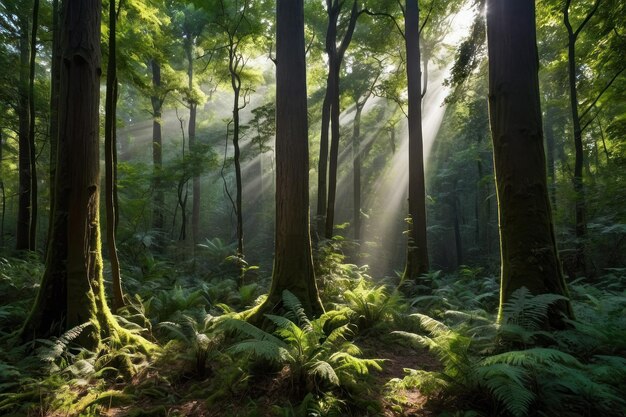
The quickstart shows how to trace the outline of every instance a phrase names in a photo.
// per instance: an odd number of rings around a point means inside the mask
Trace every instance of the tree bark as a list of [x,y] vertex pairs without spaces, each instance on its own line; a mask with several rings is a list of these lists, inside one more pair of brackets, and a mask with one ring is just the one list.
[[[6,199],[6,195],[4,183],[3,179],[0,175],[0,184],[1,200],[0,207],[1,205],[0,228],[0,248],[4,248],[4,225],[5,221]],[[0,128],[0,173],[2,173],[3,159],[3,153],[4,139],[2,130]]]
[[29,141],[30,181],[30,197],[31,203],[29,233],[29,249],[33,251],[36,249],[36,239],[38,206],[38,190],[36,160],[35,125],[35,82],[38,20],[39,8],[39,0],[34,0],[33,5],[30,46],[29,92],[29,96],[28,100],[29,104]]
[[49,139],[50,151],[49,173],[50,203],[49,211],[50,213],[46,242],[49,242],[52,230],[53,222],[53,218],[52,214],[54,208],[56,167],[57,163],[58,135],[59,125],[58,116],[61,62],[59,16],[59,0],[53,0],[52,9],[53,16],[52,27],[53,40],[52,41],[51,76],[50,109]]
[[161,68],[156,59],[152,59],[151,63],[152,75],[152,86],[155,90],[151,97],[151,101],[153,112],[153,144],[152,148],[153,154],[154,195],[152,227],[162,233],[164,226],[164,220],[163,209],[165,201],[161,178],[162,174],[162,128],[161,124],[162,108],[163,101],[160,90],[161,86]]
[[298,297],[309,317],[321,314],[323,310],[316,285],[312,258],[309,223],[309,171],[306,72],[304,38],[304,23],[303,0],[277,0],[276,122],[276,225],[274,270],[270,292],[266,300],[248,319],[253,322],[262,322],[264,313],[279,309],[283,290],[288,290]]
[[[189,107],[190,115],[188,125],[189,147],[190,154],[193,155],[196,151],[196,126],[197,104],[192,94],[193,88],[193,79],[194,75],[193,68],[193,45],[192,34],[188,32],[186,36],[185,50],[187,58],[188,64],[187,72],[188,76],[188,86],[190,94]],[[192,180],[192,196],[193,194],[191,221],[192,232],[193,248],[199,241],[200,207],[201,198],[200,195],[200,177],[194,173]]]
[[108,308],[104,293],[100,237],[99,212],[99,137],[98,132],[100,73],[100,30],[101,0],[65,0],[63,10],[61,42],[62,60],[59,108],[59,146],[53,228],[46,261],[46,268],[34,307],[22,330],[22,340],[31,340],[60,334],[79,325],[89,323],[77,340],[83,346],[90,349],[96,348],[103,338],[110,336],[115,332],[118,336],[129,335],[118,327]]
[[354,239],[358,242],[361,238],[361,164],[360,143],[361,139],[360,134],[360,122],[363,106],[359,106],[359,103],[357,103],[355,115],[354,119],[352,148],[353,156],[353,219]]
[[116,311],[125,305],[124,297],[121,282],[121,276],[120,265],[116,245],[116,233],[117,220],[115,203],[116,183],[115,155],[117,151],[115,142],[116,128],[116,109],[118,90],[116,63],[116,33],[117,13],[114,0],[109,0],[109,39],[106,94],[105,103],[105,193],[106,225],[107,245],[111,269],[113,300],[113,309]]
[[19,125],[18,129],[19,155],[18,159],[19,181],[19,191],[16,236],[16,250],[30,250],[31,198],[31,188],[32,184],[31,171],[31,159],[29,131],[30,131],[29,94],[29,39],[28,30],[29,26],[27,17],[23,15],[19,19],[20,24],[19,45],[20,58],[18,88],[18,97],[17,112]]
[[[499,216],[501,251],[501,279],[499,320],[503,318],[502,307],[510,298],[513,292],[521,287],[527,287],[532,294],[553,293],[567,295],[556,245],[548,192],[539,93],[537,48],[536,43],[534,2],[530,0],[506,2],[495,0],[487,0],[487,20],[489,67],[489,104]],[[549,326],[563,327],[561,313],[572,318],[572,310],[568,300],[557,303],[550,311]]]
[[408,194],[409,210],[409,234],[406,265],[402,279],[415,280],[429,270],[429,263],[427,245],[424,166],[423,143],[421,119],[421,85],[419,31],[419,11],[417,0],[406,0],[405,11],[405,31],[407,62],[408,106],[409,148],[409,190]]

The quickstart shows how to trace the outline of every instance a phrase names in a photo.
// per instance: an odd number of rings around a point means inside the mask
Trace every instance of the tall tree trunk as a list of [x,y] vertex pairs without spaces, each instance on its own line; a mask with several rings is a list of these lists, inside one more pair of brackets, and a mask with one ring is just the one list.
[[583,179],[583,173],[584,153],[582,139],[582,130],[578,108],[577,87],[576,80],[577,76],[576,59],[576,43],[578,36],[588,22],[597,10],[601,0],[596,0],[593,6],[589,11],[585,18],[578,28],[574,31],[569,18],[569,11],[571,0],[567,0],[564,9],[564,21],[568,34],[568,73],[569,79],[570,101],[574,138],[575,158],[573,184],[575,195],[575,221],[576,249],[576,262],[578,271],[583,274],[589,273],[587,266],[585,250],[585,243],[587,231],[586,216],[586,203]]
[[[334,214],[336,194],[337,180],[338,161],[340,134],[340,69],[346,51],[352,39],[359,13],[357,0],[353,0],[349,21],[340,45],[337,48],[336,40],[330,46],[330,50],[327,42],[327,49],[329,56],[333,55],[333,59],[329,59],[329,64],[334,62],[334,66],[329,66],[329,72],[334,71],[334,81],[332,85],[331,106],[330,110],[331,134],[328,180],[328,198],[326,212],[325,237],[330,240],[333,236],[334,222]],[[336,5],[335,7],[340,9],[342,5]],[[336,27],[334,31],[336,37]]]
[[19,43],[20,59],[18,89],[18,100],[17,113],[19,121],[18,133],[19,149],[18,167],[19,173],[19,192],[16,237],[16,250],[30,250],[31,199],[31,188],[32,184],[31,173],[31,157],[29,131],[30,127],[29,100],[29,38],[28,31],[29,25],[27,16],[20,16],[20,26]]
[[115,140],[116,130],[116,109],[118,89],[116,66],[116,32],[117,14],[114,0],[109,0],[109,39],[106,94],[105,103],[105,190],[106,226],[107,244],[111,269],[113,300],[113,309],[116,311],[125,305],[121,281],[120,263],[117,252],[115,232],[117,227],[115,202],[116,184],[115,156],[117,152]]
[[61,75],[59,117],[59,144],[55,206],[53,214],[54,224],[46,260],[46,268],[34,307],[22,330],[22,340],[30,340],[61,334],[71,328],[88,323],[78,340],[82,346],[92,349],[97,347],[101,340],[115,333],[122,342],[128,341],[131,336],[117,325],[108,308],[104,293],[100,238],[99,211],[99,140],[98,130],[100,74],[100,28],[101,0],[64,0],[61,41],[63,56]]
[[53,222],[53,215],[55,192],[55,182],[57,159],[58,137],[59,124],[58,115],[59,100],[60,78],[61,62],[59,16],[59,0],[53,0],[52,9],[52,32],[53,36],[52,41],[51,76],[50,109],[49,139],[50,151],[49,174],[49,188],[50,192],[49,221],[46,242],[49,242],[52,230]]
[[36,161],[35,126],[35,92],[34,92],[36,65],[37,37],[39,6],[39,0],[34,0],[33,5],[30,46],[29,97],[29,156],[31,177],[30,194],[31,204],[29,234],[29,246],[30,250],[36,250],[36,245],[37,218],[38,212],[38,191]]
[[[3,177],[0,175],[0,181],[1,200],[0,207],[1,205],[0,228],[0,248],[4,248],[4,224],[5,220],[6,198],[5,188],[4,184]],[[2,174],[3,160],[3,153],[4,139],[2,130],[0,128],[0,174]]]
[[162,233],[164,226],[164,220],[163,209],[165,201],[161,178],[162,174],[162,119],[161,121],[163,100],[161,97],[161,68],[156,59],[152,59],[151,63],[152,75],[152,86],[155,90],[151,98],[151,102],[153,111],[153,142],[152,146],[153,156],[154,194],[152,227]]
[[316,284],[313,265],[309,230],[309,173],[306,71],[304,41],[304,23],[303,0],[277,0],[277,50],[276,85],[276,227],[274,268],[270,292],[266,300],[248,319],[253,322],[262,322],[264,313],[277,310],[280,304],[283,290],[288,290],[298,297],[308,315],[320,315],[323,311]]
[[334,91],[335,76],[333,71],[329,71],[325,95],[322,107],[321,124],[320,151],[318,165],[318,186],[316,216],[316,223],[315,240],[317,240],[322,236],[325,229],[326,219],[327,194],[328,158],[329,136],[329,128],[332,90]]
[[353,125],[353,139],[352,143],[353,161],[353,217],[354,239],[358,242],[361,238],[361,163],[360,144],[361,140],[360,133],[360,120],[363,107],[357,103]]
[[[192,94],[193,88],[193,48],[192,33],[187,33],[185,48],[188,64],[187,75],[188,73],[188,86],[190,93],[189,109],[190,113],[188,125],[189,147],[190,154],[193,156],[196,151],[196,126],[197,104]],[[192,181],[192,192],[193,198],[191,220],[193,247],[199,242],[200,206],[200,177],[194,173]]]
[[243,227],[242,202],[242,179],[240,159],[240,148],[239,144],[240,136],[240,112],[241,108],[239,103],[240,99],[241,85],[240,72],[242,69],[242,64],[237,54],[236,47],[233,43],[229,52],[229,70],[231,77],[231,85],[234,94],[233,103],[233,138],[234,154],[233,158],[235,167],[236,191],[235,207],[237,226],[237,254],[240,258],[244,256],[243,236],[244,236]]
[[[502,307],[510,298],[512,293],[521,287],[526,287],[534,294],[552,293],[566,295],[566,289],[558,256],[548,192],[539,95],[538,66],[535,25],[535,6],[532,0],[506,2],[497,0],[487,0],[487,18],[489,65],[489,102],[490,120],[494,152],[494,162],[500,223],[501,262],[500,319],[502,319]],[[550,310],[550,326],[563,327],[561,313],[571,317],[572,309],[568,301],[560,301]]]
[[409,234],[406,265],[402,279],[415,280],[421,275],[429,271],[429,263],[427,245],[424,166],[423,143],[421,119],[421,85],[419,34],[419,11],[417,0],[406,0],[405,11],[405,31],[407,62],[408,106],[409,148],[409,190],[408,194],[409,208]]

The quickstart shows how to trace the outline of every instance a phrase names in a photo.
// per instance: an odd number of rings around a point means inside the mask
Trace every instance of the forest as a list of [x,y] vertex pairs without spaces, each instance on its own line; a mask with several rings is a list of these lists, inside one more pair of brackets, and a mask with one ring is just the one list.
[[626,2],[617,0],[4,0],[0,0],[0,416],[168,417],[172,416],[348,417],[625,417],[626,412]]

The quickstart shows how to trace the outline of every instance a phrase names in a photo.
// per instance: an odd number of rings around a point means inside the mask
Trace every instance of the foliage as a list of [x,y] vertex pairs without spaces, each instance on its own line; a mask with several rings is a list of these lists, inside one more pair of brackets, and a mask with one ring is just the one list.
[[246,353],[255,358],[259,358],[279,366],[287,366],[294,390],[301,394],[311,393],[319,395],[337,388],[341,388],[353,393],[359,392],[358,381],[372,369],[381,370],[380,360],[359,358],[361,353],[359,348],[348,340],[352,332],[348,323],[331,328],[325,325],[331,320],[328,314],[314,320],[309,320],[297,299],[286,290],[283,294],[283,303],[288,311],[284,316],[266,315],[267,320],[277,329],[271,334],[243,321],[232,318],[224,319],[221,324],[224,329],[236,332],[246,338],[232,345],[228,350],[232,354]]

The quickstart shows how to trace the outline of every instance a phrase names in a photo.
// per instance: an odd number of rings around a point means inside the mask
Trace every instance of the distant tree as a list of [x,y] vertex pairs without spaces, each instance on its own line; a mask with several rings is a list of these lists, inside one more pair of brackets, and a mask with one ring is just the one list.
[[30,125],[30,74],[30,53],[29,32],[30,22],[29,11],[32,11],[31,3],[26,1],[12,3],[15,10],[11,11],[17,16],[18,35],[19,65],[18,98],[16,111],[19,121],[18,137],[19,141],[19,190],[16,235],[16,250],[32,250],[30,235],[32,216],[32,181]]
[[58,161],[56,176],[56,193],[53,225],[46,262],[46,268],[34,307],[23,328],[21,335],[23,340],[31,340],[60,334],[79,325],[88,324],[77,341],[85,347],[95,349],[101,340],[115,333],[119,336],[128,335],[116,323],[109,310],[105,296],[102,266],[99,215],[99,100],[101,64],[100,41],[101,0],[65,0],[63,6],[63,16],[61,22],[61,46],[63,62],[60,87]]
[[[340,71],[346,51],[351,42],[359,15],[364,12],[358,8],[358,0],[353,0],[348,13],[343,22],[339,21],[346,1],[326,0],[326,10],[328,17],[328,23],[325,42],[325,50],[328,57],[328,72],[325,97],[322,106],[322,121],[320,143],[320,153],[318,165],[317,230],[317,234],[328,239],[332,238],[334,223],[334,209],[336,194],[338,158],[340,134],[339,118],[340,112]],[[330,126],[330,150],[329,147],[329,124]],[[342,37],[339,33],[344,26]],[[336,41],[340,38],[339,45]]]
[[[532,0],[506,2],[495,0],[487,0],[487,21],[489,68],[489,103],[500,225],[501,261],[500,317],[502,317],[502,305],[508,301],[515,290],[525,286],[534,294],[552,293],[563,295],[567,294],[557,250],[547,185],[546,162],[544,151],[538,77],[537,51],[535,29],[535,6]],[[557,327],[562,326],[561,314],[572,317],[572,310],[568,300],[556,303],[550,315],[550,325]]]
[[249,320],[253,322],[262,321],[264,313],[276,310],[280,304],[283,290],[288,290],[298,297],[308,314],[319,315],[323,310],[316,284],[312,259],[309,217],[309,171],[306,72],[304,37],[304,23],[303,0],[278,0],[276,12],[276,161],[276,227],[274,267],[270,292],[264,303],[255,310]]

